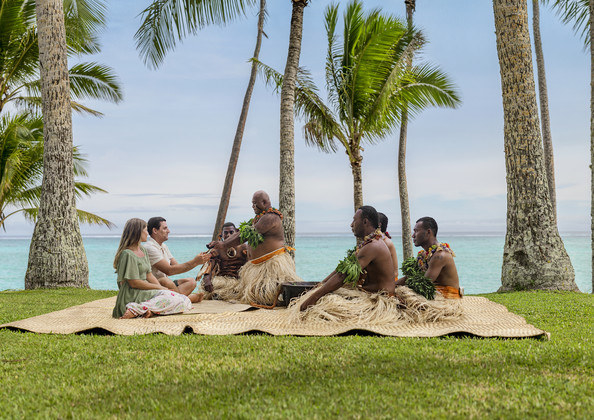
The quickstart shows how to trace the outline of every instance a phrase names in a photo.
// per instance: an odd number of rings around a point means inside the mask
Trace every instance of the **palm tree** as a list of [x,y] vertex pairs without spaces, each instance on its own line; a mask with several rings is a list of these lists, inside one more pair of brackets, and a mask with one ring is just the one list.
[[[408,113],[406,107],[402,110],[401,118],[398,151],[398,180],[399,194],[401,213],[402,237],[403,251],[403,258],[406,259],[413,256],[413,246],[411,234],[411,230],[410,211],[407,185],[405,161],[406,156]],[[413,27],[413,16],[416,6],[416,0],[405,0],[407,23],[409,29]],[[408,69],[412,64],[412,54],[408,57],[407,64]]]
[[63,4],[61,0],[36,0],[36,6],[41,84],[44,142],[44,158],[42,187],[38,218],[31,241],[28,266],[25,278],[25,289],[45,287],[88,287],[88,265],[76,216],[75,203],[70,88],[67,63],[67,48]]
[[[11,216],[22,213],[30,220],[35,221],[37,217],[41,192],[41,182],[43,170],[43,126],[41,116],[21,113],[15,116],[5,115],[0,120],[0,227],[5,228],[5,221]],[[114,226],[111,222],[94,214],[77,209],[78,221],[83,222],[104,225],[108,227]],[[86,160],[80,153],[76,147],[73,151],[74,176],[88,176],[85,167]],[[75,193],[77,197],[88,196],[94,193],[106,191],[98,187],[82,182],[75,182]]]
[[[176,48],[177,42],[189,35],[193,35],[206,26],[214,24],[222,25],[244,15],[247,9],[255,5],[257,0],[154,0],[141,14],[144,20],[135,35],[136,41],[141,57],[150,68],[157,68],[162,62],[167,52]],[[236,130],[213,232],[213,241],[217,238],[225,219],[229,204],[244,131],[257,72],[256,63],[259,57],[262,39],[264,22],[266,17],[266,0],[259,0],[259,6],[258,29],[250,76],[244,97],[242,108]]]
[[506,161],[508,206],[506,235],[503,258],[501,291],[530,289],[578,290],[574,280],[574,270],[557,229],[553,214],[545,172],[534,81],[526,2],[522,0],[493,0],[498,55],[500,66],[504,116],[504,136]]
[[[0,11],[0,113],[4,110],[6,105],[10,103],[21,109],[41,110],[39,66],[39,51],[35,12],[35,0],[2,0]],[[117,103],[122,100],[122,90],[115,74],[110,67],[93,62],[81,62],[72,66],[68,71],[71,87],[71,105],[73,110],[94,115],[102,115],[97,111],[89,108],[80,103],[80,99],[102,99]],[[64,0],[64,6],[66,13],[66,34],[69,56],[76,58],[101,51],[95,35],[104,24],[104,3],[94,0]]]
[[[353,177],[354,210],[363,205],[362,178],[362,144],[366,142],[372,144],[384,138],[398,123],[404,103],[413,115],[429,105],[454,107],[460,102],[450,80],[438,69],[429,65],[406,66],[407,56],[422,45],[422,34],[413,28],[408,28],[398,20],[381,14],[379,10],[374,10],[364,15],[361,1],[355,0],[348,4],[344,17],[345,26],[343,44],[339,46],[336,31],[338,19],[338,6],[329,6],[324,14],[328,40],[328,51],[326,63],[326,81],[330,105],[326,105],[318,95],[318,91],[309,74],[302,70],[298,75],[295,91],[296,113],[305,118],[304,133],[306,142],[326,152],[334,152],[343,147],[348,157]],[[283,76],[269,67],[261,64],[262,72],[268,84],[275,86],[277,91],[282,86]]]
[[550,124],[548,97],[544,59],[540,31],[540,19],[539,0],[532,0],[533,16],[533,29],[538,82],[541,122],[545,164],[549,193],[555,221],[557,217],[556,210],[556,195],[554,166],[554,159],[552,139]]
[[285,241],[288,246],[294,247],[295,241],[295,191],[294,168],[294,122],[295,100],[295,89],[301,49],[304,10],[309,0],[292,0],[292,10],[288,52],[280,96],[280,169],[279,178],[279,209],[284,215],[283,222]]

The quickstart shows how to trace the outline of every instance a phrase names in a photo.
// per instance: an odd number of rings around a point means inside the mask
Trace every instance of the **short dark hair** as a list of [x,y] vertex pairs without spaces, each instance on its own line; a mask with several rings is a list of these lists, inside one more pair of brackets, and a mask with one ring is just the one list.
[[438,228],[437,222],[433,218],[429,217],[423,217],[419,219],[418,219],[416,223],[421,222],[424,229],[431,229],[435,236],[437,236]]
[[388,218],[384,213],[378,212],[379,226],[382,233],[384,233],[387,231],[388,219]]
[[159,216],[157,217],[153,217],[149,219],[147,223],[147,228],[148,232],[151,237],[153,233],[153,229],[157,229],[157,231],[160,227],[161,222],[165,222],[167,220],[164,218]]
[[226,227],[234,227],[232,228],[237,229],[235,225],[233,225],[235,224],[231,222],[227,222],[223,224],[222,228],[224,229]]
[[367,219],[372,225],[376,230],[379,226],[379,222],[378,213],[374,207],[370,206],[361,206],[358,210],[362,211],[361,212],[361,216],[363,219]]

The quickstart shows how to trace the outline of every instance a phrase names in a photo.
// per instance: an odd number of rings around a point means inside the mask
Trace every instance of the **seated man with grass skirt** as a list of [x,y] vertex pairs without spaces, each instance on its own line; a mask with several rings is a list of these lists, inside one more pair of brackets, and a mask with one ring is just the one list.
[[412,321],[423,322],[457,318],[461,312],[459,306],[444,305],[443,298],[438,301],[427,299],[406,286],[397,287],[394,278],[394,268],[392,255],[382,238],[377,210],[370,206],[361,206],[354,215],[351,229],[360,242],[355,249],[347,252],[347,257],[339,263],[336,269],[314,289],[289,304],[290,319],[297,322],[304,321],[355,322],[369,324],[392,324]]
[[[223,252],[230,247],[236,247],[247,241],[247,256],[248,260],[239,270],[237,283],[231,285],[213,284],[213,292],[220,300],[235,301],[246,304],[264,306],[274,305],[280,293],[282,283],[303,281],[296,275],[295,264],[289,252],[294,249],[285,246],[284,233],[282,223],[282,214],[271,206],[269,195],[263,191],[257,191],[252,197],[252,207],[256,216],[251,220],[240,225],[240,232],[233,235],[223,242],[225,246],[217,252]],[[208,247],[215,246],[212,242]]]
[[[462,296],[457,269],[453,258],[455,255],[453,251],[447,243],[440,243],[436,237],[438,229],[437,221],[430,217],[423,217],[418,219],[414,227],[412,237],[414,245],[423,248],[418,254],[416,261],[418,270],[427,278],[431,280],[435,287],[436,291],[446,298],[453,299],[460,299]],[[405,276],[397,281],[397,285],[405,285],[407,277]]]

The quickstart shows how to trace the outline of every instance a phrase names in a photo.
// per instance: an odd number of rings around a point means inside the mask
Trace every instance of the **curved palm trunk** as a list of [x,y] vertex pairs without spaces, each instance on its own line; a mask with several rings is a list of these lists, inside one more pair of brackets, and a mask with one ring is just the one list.
[[250,104],[252,94],[257,74],[257,66],[256,62],[258,59],[261,46],[266,9],[266,0],[260,0],[260,6],[257,30],[257,38],[253,58],[250,76],[243,102],[243,104],[230,156],[226,175],[212,238],[213,241],[217,239],[222,229],[226,216],[228,208],[237,164],[241,147],[242,140]]
[[279,192],[279,209],[284,215],[283,223],[286,245],[294,247],[295,242],[295,193],[294,170],[294,122],[295,86],[301,48],[303,23],[303,15],[304,9],[307,4],[307,0],[292,0],[292,14],[288,54],[281,91],[280,120],[280,169]]
[[574,280],[574,271],[557,229],[550,200],[545,171],[532,64],[532,56],[528,26],[527,5],[523,0],[493,0],[498,55],[500,67],[504,116],[504,138],[507,180],[507,227],[503,258],[501,291],[532,289],[578,290]]
[[[591,67],[591,166],[590,164],[591,172],[591,232],[592,260],[592,293],[594,293],[594,49],[590,41]],[[590,16],[589,20],[590,24],[590,40],[594,39],[594,0],[590,0],[589,3]]]
[[594,293],[594,49],[592,46],[592,39],[594,39],[594,0],[590,0],[590,155],[591,189],[592,201],[590,205],[590,210],[592,237],[592,293]]
[[63,9],[63,2],[59,0],[36,0],[36,8],[41,78],[42,107],[44,128],[44,154],[42,191],[38,218],[31,241],[28,265],[25,281],[25,289],[64,287],[88,287],[88,265],[76,215],[75,204],[73,162],[73,150],[70,93]]
[[402,235],[403,253],[403,260],[413,256],[413,248],[411,226],[409,203],[405,163],[406,155],[407,133],[407,112],[403,111],[402,116],[399,141],[398,156],[398,180],[399,194],[401,213]]
[[357,149],[352,152],[352,158],[350,163],[353,177],[353,186],[354,208],[355,213],[360,207],[364,205],[363,201],[362,180],[362,161],[363,159],[361,155],[360,149],[358,146]]
[[[406,175],[406,167],[405,163],[406,155],[407,130],[408,118],[408,112],[404,110],[401,116],[401,120],[398,151],[398,182],[401,214],[402,232],[403,258],[406,259],[413,256],[413,247],[411,229],[410,213]],[[413,23],[413,15],[416,5],[416,0],[405,0],[408,26],[411,27]],[[412,57],[409,57],[407,67],[412,66]]]
[[544,157],[549,193],[553,210],[553,214],[556,222],[557,215],[556,212],[556,194],[554,168],[554,159],[551,130],[550,125],[548,98],[544,60],[540,31],[539,14],[539,0],[532,0],[533,12],[533,29],[538,81],[540,110],[543,143],[544,151]]

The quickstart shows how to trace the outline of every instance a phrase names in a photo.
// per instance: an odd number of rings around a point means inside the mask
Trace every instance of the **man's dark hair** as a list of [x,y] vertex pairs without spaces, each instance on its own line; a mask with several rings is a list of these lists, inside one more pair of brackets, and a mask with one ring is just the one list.
[[382,233],[384,233],[387,231],[388,219],[386,215],[384,213],[378,212],[379,226]]
[[237,229],[235,225],[233,225],[235,224],[231,222],[227,222],[223,224],[223,230],[226,227],[234,227],[232,228]]
[[161,222],[165,222],[166,220],[165,218],[158,216],[160,217],[153,217],[149,219],[147,223],[147,228],[148,232],[151,237],[153,233],[153,229],[157,229],[157,231],[160,227]]
[[419,219],[418,219],[416,223],[421,222],[424,229],[430,229],[433,233],[436,237],[437,236],[438,228],[437,222],[433,218],[429,217],[423,217]]
[[379,226],[379,222],[378,213],[374,207],[370,206],[362,206],[357,210],[361,210],[361,216],[363,219],[367,219],[376,230]]

